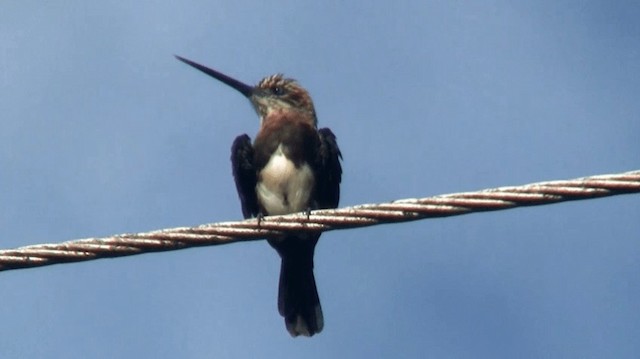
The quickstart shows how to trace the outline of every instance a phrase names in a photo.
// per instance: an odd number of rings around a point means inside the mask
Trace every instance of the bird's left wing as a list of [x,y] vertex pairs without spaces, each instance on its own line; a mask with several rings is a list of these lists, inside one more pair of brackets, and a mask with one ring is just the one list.
[[336,137],[329,128],[323,128],[318,131],[320,139],[320,149],[318,153],[319,157],[317,161],[319,167],[316,189],[316,196],[319,208],[334,208],[338,206],[340,195],[340,185],[342,173],[342,168],[340,162],[342,155],[336,141]]

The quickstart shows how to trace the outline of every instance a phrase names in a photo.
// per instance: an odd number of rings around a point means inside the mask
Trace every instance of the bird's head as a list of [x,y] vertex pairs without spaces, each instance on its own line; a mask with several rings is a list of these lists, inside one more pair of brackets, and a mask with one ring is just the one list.
[[217,71],[176,55],[177,59],[197,69],[235,89],[249,99],[262,121],[272,113],[293,111],[301,113],[312,120],[314,126],[318,125],[315,112],[312,100],[308,92],[303,88],[294,80],[289,78],[285,78],[282,74],[277,74],[265,77],[255,86],[248,85]]

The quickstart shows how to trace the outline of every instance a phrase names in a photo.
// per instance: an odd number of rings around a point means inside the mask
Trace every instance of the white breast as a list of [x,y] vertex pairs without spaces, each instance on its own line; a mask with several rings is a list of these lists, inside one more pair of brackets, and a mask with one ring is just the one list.
[[259,174],[259,179],[256,189],[258,199],[262,206],[266,211],[268,215],[279,215],[292,213],[307,210],[310,206],[309,200],[314,186],[314,178],[312,170],[306,163],[298,168],[284,155],[281,143],[275,152],[274,152],[269,161]]

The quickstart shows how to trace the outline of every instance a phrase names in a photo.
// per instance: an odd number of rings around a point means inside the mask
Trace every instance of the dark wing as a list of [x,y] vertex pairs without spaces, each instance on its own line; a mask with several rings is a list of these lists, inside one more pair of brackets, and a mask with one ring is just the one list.
[[334,208],[338,206],[340,195],[340,186],[342,171],[340,160],[342,156],[337,144],[335,136],[329,128],[323,128],[318,131],[320,139],[320,150],[318,154],[319,157],[317,161],[319,167],[317,172],[316,197],[319,208]]
[[250,218],[258,215],[259,211],[257,196],[255,191],[257,179],[256,171],[253,163],[254,155],[254,150],[251,143],[251,140],[248,135],[244,134],[239,136],[234,140],[231,151],[232,170],[237,190],[241,203],[244,218]]

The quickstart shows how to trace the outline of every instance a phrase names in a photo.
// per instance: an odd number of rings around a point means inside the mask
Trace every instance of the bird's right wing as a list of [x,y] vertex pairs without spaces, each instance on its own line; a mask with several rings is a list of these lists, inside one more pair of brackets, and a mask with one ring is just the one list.
[[257,196],[255,191],[257,179],[257,173],[253,162],[254,156],[254,150],[251,143],[251,140],[248,135],[244,134],[239,136],[234,140],[231,151],[232,170],[237,190],[241,203],[244,218],[249,218],[259,215],[259,210]]

